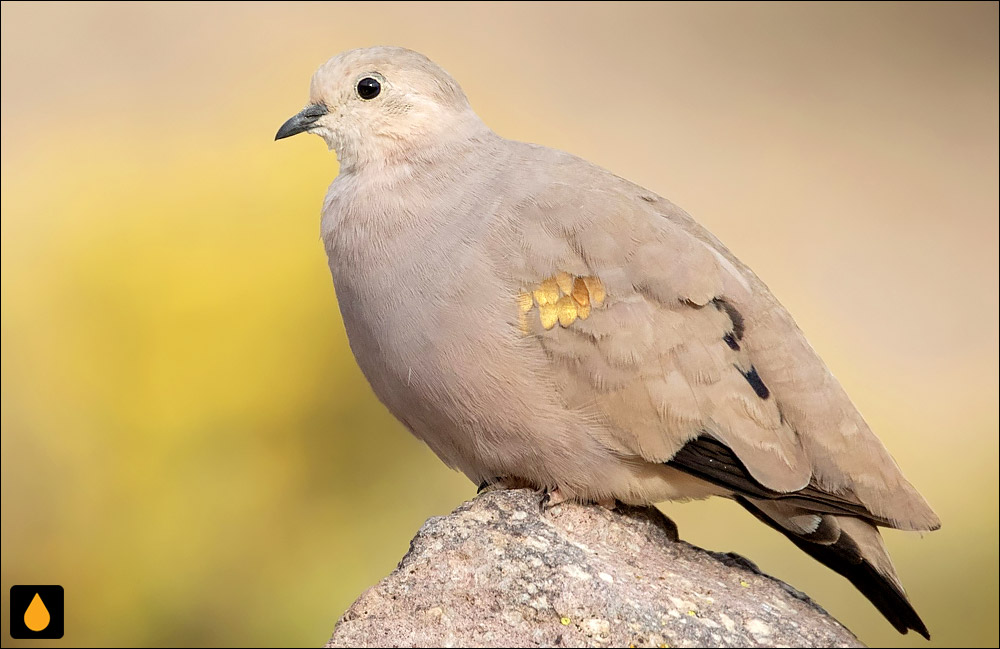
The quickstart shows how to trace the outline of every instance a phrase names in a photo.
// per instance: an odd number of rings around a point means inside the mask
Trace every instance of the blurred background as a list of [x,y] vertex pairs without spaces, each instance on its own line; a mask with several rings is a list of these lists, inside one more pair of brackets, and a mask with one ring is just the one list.
[[446,513],[476,492],[473,484],[445,467],[378,404],[351,357],[318,233],[321,202],[338,163],[316,136],[273,143],[276,129],[306,103],[310,74],[339,50],[375,44],[400,44],[428,54],[458,78],[482,118],[502,135],[569,150],[670,198],[693,214],[757,272],[789,309],[912,480],[939,512],[945,527],[935,534],[885,533],[900,574],[934,641],[899,636],[854,588],[727,501],[663,505],[686,539],[710,549],[740,552],[812,596],[872,646],[997,646],[998,632],[998,3],[720,4],[67,4],[2,4],[2,638],[7,645],[10,585],[58,583],[66,589],[66,636],[50,645],[321,645],[348,604],[394,567],[425,518]]

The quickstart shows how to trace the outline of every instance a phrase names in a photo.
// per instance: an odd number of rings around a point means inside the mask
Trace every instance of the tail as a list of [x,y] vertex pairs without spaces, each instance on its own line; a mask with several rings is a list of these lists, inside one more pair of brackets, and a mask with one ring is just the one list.
[[885,617],[900,633],[905,634],[912,629],[925,638],[930,639],[928,630],[908,600],[895,571],[876,526],[856,517],[816,514],[812,529],[803,529],[800,522],[786,521],[785,525],[777,521],[785,518],[780,510],[774,509],[768,501],[753,500],[742,496],[735,496],[735,500],[762,521],[783,534],[799,548],[823,564],[847,578]]

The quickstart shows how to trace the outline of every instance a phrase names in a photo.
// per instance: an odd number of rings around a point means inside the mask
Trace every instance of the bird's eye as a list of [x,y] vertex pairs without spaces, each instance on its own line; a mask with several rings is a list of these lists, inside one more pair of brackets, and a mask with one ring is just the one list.
[[357,87],[357,92],[361,99],[366,100],[371,100],[378,96],[381,90],[381,85],[378,80],[371,77],[365,77],[358,82]]

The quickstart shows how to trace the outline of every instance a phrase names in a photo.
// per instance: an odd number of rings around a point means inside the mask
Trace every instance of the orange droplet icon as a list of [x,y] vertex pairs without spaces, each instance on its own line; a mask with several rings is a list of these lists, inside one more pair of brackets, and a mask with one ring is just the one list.
[[39,632],[45,629],[50,624],[50,613],[37,593],[36,593],[24,614],[24,621],[26,626],[32,631]]

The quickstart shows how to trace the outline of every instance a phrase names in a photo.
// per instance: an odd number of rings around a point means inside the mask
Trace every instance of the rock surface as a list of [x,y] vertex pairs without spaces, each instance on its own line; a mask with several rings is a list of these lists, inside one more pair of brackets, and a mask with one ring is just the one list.
[[566,503],[540,514],[538,493],[528,489],[486,492],[446,516],[428,519],[411,543],[411,548],[391,574],[362,595],[339,620],[327,647],[534,646],[598,647],[611,646],[687,647],[692,646],[739,647],[766,646],[819,647],[862,647],[856,637],[805,596],[784,583],[760,573],[749,561],[732,555],[711,553],[677,540],[676,526],[656,510],[621,508],[614,513],[599,507]]

